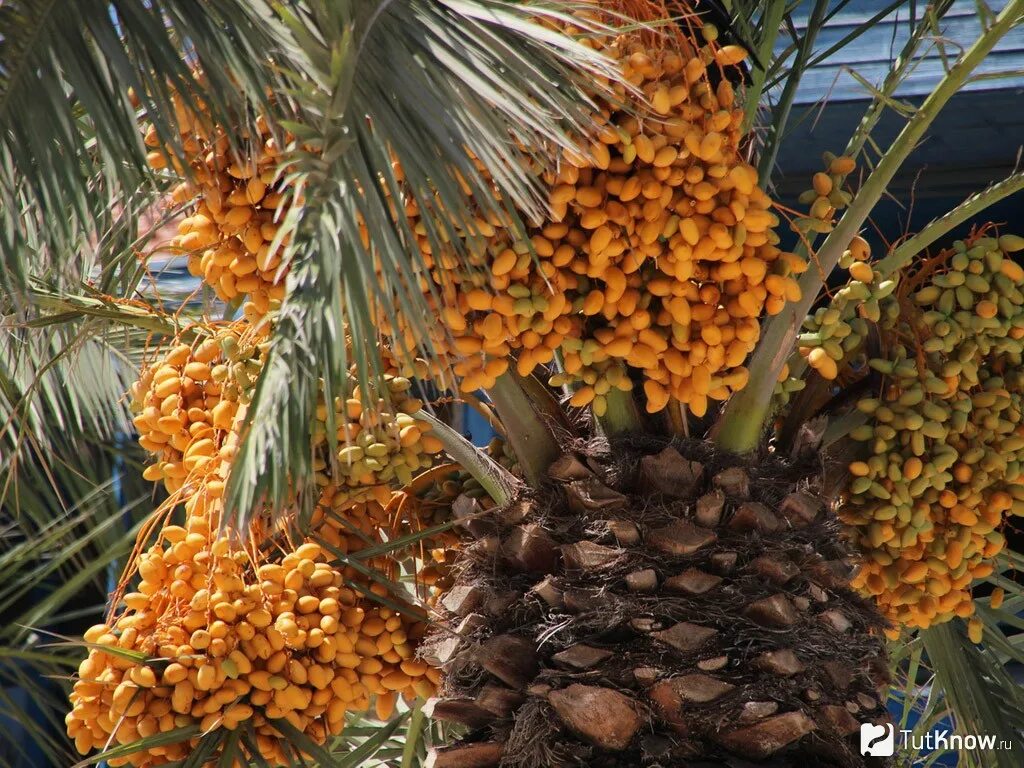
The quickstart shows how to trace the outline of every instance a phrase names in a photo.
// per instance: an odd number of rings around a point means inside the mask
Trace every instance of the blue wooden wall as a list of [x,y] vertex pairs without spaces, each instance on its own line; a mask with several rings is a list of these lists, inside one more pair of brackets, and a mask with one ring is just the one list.
[[[890,184],[888,197],[873,212],[866,234],[877,250],[906,232],[913,231],[962,202],[968,196],[1014,171],[1024,138],[1024,28],[1018,27],[1002,39],[979,70],[987,76],[970,81],[950,102],[934,122],[927,135]],[[780,152],[774,177],[777,199],[797,209],[796,197],[809,186],[810,175],[821,168],[821,153],[826,150],[840,152],[861,119],[872,93],[852,76],[852,71],[876,86],[907,39],[910,21],[907,8],[888,16],[869,31],[806,72],[797,93],[796,105]],[[943,48],[951,58],[973,42],[981,28],[974,0],[957,0],[940,24],[940,34],[924,45],[922,58],[896,94],[901,101],[919,105],[944,74]],[[889,4],[883,0],[852,0],[832,17],[818,35],[815,52],[824,52]],[[1024,231],[1024,196],[1018,195],[990,208],[985,219],[1010,224]],[[890,110],[884,114],[872,137],[883,151],[906,123],[905,118]],[[794,19],[799,29],[806,25],[811,3],[804,0]],[[988,7],[998,13],[1006,0],[996,0]],[[780,51],[790,42],[788,35],[780,36]],[[768,97],[779,97],[776,89]]]
[[[902,8],[877,21],[870,30],[809,70],[805,75],[797,94],[797,103],[815,103],[826,97],[830,102],[862,100],[868,96],[866,89],[850,72],[854,71],[863,79],[873,84],[879,84],[907,40],[914,21],[910,8],[904,3]],[[941,33],[923,49],[926,54],[900,88],[898,96],[926,96],[941,79],[944,69],[943,56],[954,59],[961,49],[971,44],[982,31],[975,0],[957,0],[940,22]],[[1009,79],[1000,79],[995,87],[1002,88],[1024,87],[1024,27],[1018,27],[1007,34],[975,72],[986,77],[972,81],[965,86],[964,92],[991,90],[994,82],[986,78],[996,74],[1016,73]],[[890,0],[852,0],[835,12],[816,36],[816,52],[827,51],[892,4]],[[801,33],[806,26],[812,3],[805,0],[794,15],[795,26]],[[987,6],[997,14],[1006,4],[1005,0],[994,0]],[[777,49],[781,53],[791,42],[791,37],[782,34]],[[916,11],[919,17],[926,3],[918,1]],[[840,5],[833,0],[831,7],[835,8]]]

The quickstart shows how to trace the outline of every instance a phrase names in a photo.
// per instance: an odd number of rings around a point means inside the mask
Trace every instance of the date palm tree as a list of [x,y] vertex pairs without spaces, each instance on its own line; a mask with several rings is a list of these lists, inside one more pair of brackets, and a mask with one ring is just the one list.
[[[844,543],[835,506],[849,491],[845,465],[817,458],[823,446],[840,456],[859,420],[811,367],[793,364],[786,381],[807,380],[810,392],[782,405],[778,388],[805,317],[821,303],[821,289],[936,116],[1022,16],[1024,2],[1011,0],[997,14],[981,6],[982,28],[886,150],[873,157],[872,131],[907,79],[953,3],[890,5],[910,13],[905,43],[841,156],[869,169],[832,214],[799,218],[795,261],[813,260],[784,308],[764,320],[743,381],[717,406],[662,393],[632,361],[621,388],[601,390],[583,378],[551,387],[534,365],[496,375],[483,396],[465,395],[499,426],[514,462],[499,462],[427,412],[421,412],[476,490],[450,502],[452,520],[409,537],[415,543],[461,522],[468,538],[451,587],[434,610],[435,630],[420,652],[446,673],[439,696],[381,726],[353,717],[343,735],[321,747],[294,731],[294,749],[321,765],[465,766],[646,765],[866,765],[855,738],[861,722],[886,721],[890,696],[902,706],[901,725],[916,711],[924,728],[950,714],[962,730],[1020,739],[1024,700],[1003,666],[1022,657],[999,624],[1016,625],[1021,591],[1004,575],[1021,557],[1004,551],[990,579],[1011,593],[1006,603],[979,607],[986,644],[974,646],[958,621],[902,630],[887,649],[875,605],[850,587],[852,548]],[[287,279],[228,481],[226,505],[234,525],[245,527],[255,509],[310,498],[317,468],[309,440],[322,389],[354,377],[368,389],[381,377],[380,328],[408,327],[407,357],[441,358],[437,325],[445,280],[494,269],[464,233],[491,221],[521,242],[550,223],[550,182],[613,99],[643,102],[619,67],[589,40],[620,33],[662,40],[669,15],[689,12],[679,4],[608,2],[600,19],[583,3],[514,4],[493,0],[354,2],[83,2],[75,15],[33,0],[0,5],[0,126],[5,352],[31,337],[39,376],[3,388],[10,457],[76,450],[77,440],[126,430],[126,413],[112,393],[142,346],[188,335],[206,307],[167,305],[141,259],[158,228],[139,228],[139,217],[166,199],[187,154],[182,102],[207,112],[242,159],[258,115],[294,143],[281,160],[283,182],[296,201],[285,216]],[[820,55],[816,37],[829,18],[828,2],[810,2],[810,24],[798,33],[788,4],[731,2],[674,25],[679,50],[746,48],[751,57],[742,99],[743,154],[754,158],[767,192],[801,75]],[[1024,185],[1017,174],[971,198],[875,262],[879,276],[897,275],[958,226]],[[36,525],[51,505],[45,494],[20,499],[10,488],[41,485],[34,462],[5,458],[4,512],[29,504]],[[1,636],[11,656],[48,672],[68,660],[67,651],[27,648],[24,632]],[[225,730],[214,730],[221,756],[199,749],[184,765],[235,764],[253,751]],[[441,212],[419,232],[393,210],[399,193],[417,210]],[[168,169],[151,171],[139,119],[152,125]],[[76,359],[60,392],[51,377],[47,349]],[[107,494],[103,472],[81,472],[76,498]],[[14,549],[0,560],[23,583],[35,574]],[[1008,752],[963,756],[965,765],[1014,765]],[[103,541],[111,511],[75,521]],[[114,760],[157,743],[143,738],[105,753]],[[37,727],[50,756],[63,755],[59,736]],[[437,290],[424,292],[412,275],[440,274]],[[563,374],[569,347],[546,367]],[[70,536],[71,522],[60,520],[51,536]],[[451,251],[441,270],[427,255]]]

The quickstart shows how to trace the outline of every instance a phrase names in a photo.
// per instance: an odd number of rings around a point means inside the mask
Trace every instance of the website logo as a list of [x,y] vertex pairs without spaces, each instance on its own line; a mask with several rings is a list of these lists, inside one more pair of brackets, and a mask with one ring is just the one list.
[[889,757],[894,755],[895,749],[895,728],[890,722],[877,725],[870,723],[863,723],[860,730],[860,751],[863,756]]

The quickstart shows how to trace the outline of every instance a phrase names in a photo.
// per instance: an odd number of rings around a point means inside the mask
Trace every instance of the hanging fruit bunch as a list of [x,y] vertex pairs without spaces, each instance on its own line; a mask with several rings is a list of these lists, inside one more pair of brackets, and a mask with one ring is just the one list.
[[[193,111],[180,96],[176,96],[176,105],[187,168],[175,168],[182,180],[172,193],[172,202],[186,206],[188,215],[179,222],[179,233],[170,246],[188,255],[188,271],[212,287],[221,300],[230,303],[245,298],[244,313],[250,319],[262,318],[284,295],[284,271],[281,267],[285,238],[277,242],[279,211],[287,200],[278,173],[282,150],[281,141],[287,142],[289,137],[274,136],[264,116],[257,116],[244,133],[245,145],[232,148],[227,132],[215,125],[209,113]],[[148,155],[149,164],[156,169],[165,168],[170,154],[159,150],[159,136],[151,125],[145,135],[146,145],[154,149]]]
[[[223,329],[212,329],[212,335],[190,344],[177,344],[159,360],[146,368],[132,389],[135,427],[140,431],[139,443],[155,458],[143,475],[150,480],[162,480],[169,491],[177,491],[191,474],[208,475],[221,464],[229,465],[235,446],[229,435],[238,431],[262,368],[266,328],[241,322]],[[318,449],[317,482],[323,487],[334,483],[341,499],[378,499],[382,505],[389,500],[388,483],[408,483],[417,471],[427,468],[441,447],[427,422],[413,418],[423,403],[411,395],[412,383],[403,377],[385,374],[379,397],[375,387],[359,388],[353,371],[331,400],[337,444],[335,460],[327,454],[327,398],[321,393],[313,435],[314,446]]]
[[[841,517],[856,536],[865,557],[854,584],[874,597],[892,620],[907,626],[922,627],[974,614],[970,583],[992,573],[991,559],[1006,546],[1001,529],[1008,514],[1024,515],[1024,493],[1019,485],[1024,459],[1024,376],[1021,371],[1024,334],[1024,271],[1010,256],[1024,247],[1024,239],[1010,235],[994,238],[981,232],[893,277],[884,276],[849,253],[844,258],[853,280],[807,322],[801,342],[809,363],[826,378],[866,382],[873,392],[856,403],[866,422],[850,434],[860,444],[862,456],[849,465],[851,479]],[[865,342],[875,332],[879,343],[871,350]],[[972,636],[978,636],[980,623],[971,623]]]
[[162,480],[169,492],[178,491],[190,475],[212,475],[220,463],[229,464],[235,450],[227,438],[243,417],[261,369],[265,342],[263,334],[244,323],[237,323],[225,328],[213,329],[211,334],[191,344],[178,343],[160,359],[145,368],[131,391],[135,425],[139,432],[139,442],[154,458],[144,471],[144,478],[153,481]]
[[820,307],[804,321],[798,352],[808,365],[829,381],[839,378],[842,364],[848,358],[853,359],[864,344],[874,324],[881,320],[883,303],[887,314],[887,320],[892,323],[897,317],[901,306],[896,302],[886,301],[896,289],[898,277],[882,277],[870,266],[870,248],[862,237],[856,236],[840,258],[839,267],[848,270],[850,279],[846,285],[838,290],[827,306]]
[[559,267],[577,277],[572,309],[587,318],[583,336],[565,344],[564,374],[555,380],[576,385],[573,405],[593,404],[597,414],[604,410],[603,396],[613,387],[629,389],[632,371],[642,371],[648,411],[659,411],[673,398],[687,404],[694,415],[704,414],[709,398],[721,400],[747,383],[744,360],[758,338],[761,313],[775,314],[800,295],[793,275],[806,265],[778,248],[771,202],[757,186],[757,172],[742,157],[741,115],[731,83],[745,52],[734,46],[717,47],[713,27],[703,27],[704,45],[698,49],[687,30],[652,38],[629,33],[597,46],[621,63],[628,81],[644,96],[641,103],[630,93],[621,94],[637,108],[627,111],[606,105],[599,118],[605,127],[594,143],[566,161],[551,181],[554,216],[568,230],[551,245],[569,261]]
[[[92,650],[79,669],[71,699],[74,707],[65,720],[80,753],[194,725],[200,730],[177,742],[109,761],[111,765],[157,766],[183,758],[199,745],[199,733],[252,727],[261,758],[275,765],[290,765],[289,750],[275,721],[285,720],[319,744],[342,730],[346,711],[365,711],[374,700],[378,715],[388,717],[396,699],[430,695],[437,676],[414,658],[414,643],[424,632],[423,616],[408,605],[412,617],[372,603],[351,587],[320,545],[309,541],[294,547],[279,539],[271,550],[243,546],[219,530],[219,500],[200,492],[187,501],[185,526],[164,525],[157,542],[134,560],[140,580],[134,591],[124,594],[120,613],[85,633]],[[258,538],[262,520],[250,532]]]
[[[717,46],[714,26],[706,25],[699,48],[690,29],[668,26],[658,34],[633,32],[613,37],[584,37],[583,42],[618,60],[632,89],[595,82],[597,134],[560,159],[558,171],[534,167],[549,190],[550,218],[521,235],[491,217],[423,209],[409,196],[396,203],[395,216],[405,215],[416,238],[427,269],[412,276],[442,323],[423,328],[404,318],[382,323],[402,361],[414,357],[426,334],[438,354],[429,372],[444,386],[470,391],[491,387],[513,359],[521,376],[553,363],[559,353],[563,370],[553,381],[574,386],[573,406],[592,405],[601,416],[611,389],[629,390],[642,378],[649,412],[659,411],[674,397],[702,415],[710,398],[722,400],[748,380],[743,363],[758,338],[760,315],[775,313],[800,294],[793,276],[807,265],[778,248],[777,218],[743,152],[742,117],[731,83],[746,53],[736,46]],[[261,316],[280,295],[279,249],[270,252],[274,214],[285,191],[270,172],[281,154],[263,119],[255,122],[252,157],[234,158],[222,136],[211,141],[197,118],[185,140],[205,150],[194,181],[182,185],[181,198],[206,179],[203,203],[184,224],[179,247],[205,250],[191,261],[226,300],[248,294],[247,315]],[[641,7],[660,18],[662,9]],[[396,371],[411,374],[404,363]]]
[[[735,46],[717,47],[713,27],[706,27],[703,47],[696,47],[689,31],[666,25],[658,36],[629,33],[609,38],[583,37],[583,42],[618,60],[634,91],[620,86],[610,94],[595,83],[595,99],[603,106],[594,119],[601,127],[595,137],[561,158],[557,172],[537,168],[549,190],[550,219],[530,229],[528,242],[481,219],[467,236],[468,265],[448,254],[433,254],[427,227],[415,207],[406,206],[431,269],[422,279],[441,298],[437,309],[452,340],[448,347],[464,390],[490,386],[506,369],[509,352],[515,352],[518,372],[523,376],[561,355],[564,369],[552,382],[576,387],[572,405],[590,405],[602,416],[611,389],[631,390],[635,375],[643,379],[648,411],[660,411],[673,396],[701,415],[710,399],[724,399],[748,380],[743,363],[758,338],[760,315],[777,313],[800,294],[793,276],[807,265],[779,248],[771,202],[758,186],[757,172],[743,157],[742,115],[732,85],[745,52]],[[408,347],[414,346],[411,331],[402,337]]]
[[[413,552],[408,546],[362,558],[359,553],[432,525],[415,506],[392,515],[393,485],[409,483],[442,450],[428,423],[414,417],[422,407],[408,379],[386,373],[379,386],[358,387],[354,374],[329,396],[322,393],[311,440],[320,495],[311,520],[316,538],[293,543],[289,532],[299,529],[297,511],[270,522],[270,514],[257,514],[241,536],[222,528],[223,494],[248,404],[261,371],[268,324],[245,320],[223,328],[198,326],[194,343],[177,343],[143,372],[133,389],[141,445],[155,456],[144,475],[176,492],[155,514],[153,528],[183,501],[183,525],[163,524],[154,543],[131,560],[108,621],[85,634],[91,648],[74,687],[67,729],[82,753],[194,726],[178,741],[110,760],[110,765],[160,765],[182,759],[199,746],[202,735],[252,727],[254,743],[245,747],[273,765],[291,765],[279,721],[285,720],[319,744],[342,729],[346,712],[373,709],[379,718],[389,719],[400,696],[407,701],[432,695],[439,673],[415,658],[416,645],[426,632],[426,613],[403,588],[390,587]],[[329,454],[328,425],[336,431],[335,455]],[[135,575],[140,581],[124,595]]]
[[[395,177],[404,187],[398,215],[404,216],[423,260],[422,266],[415,266],[411,279],[429,308],[428,317],[438,317],[442,322],[429,324],[416,323],[403,314],[380,319],[398,356],[398,369],[409,374],[408,362],[424,347],[433,351],[432,360],[422,362],[421,376],[428,375],[443,387],[468,392],[493,386],[497,378],[508,370],[511,351],[510,326],[519,326],[497,312],[481,313],[481,307],[489,306],[494,293],[490,285],[494,278],[489,269],[498,245],[509,240],[505,222],[472,209],[456,215],[429,205],[429,201],[418,201],[406,186],[403,170],[397,160],[391,164]],[[479,161],[472,157],[481,178],[490,179],[487,171]],[[364,226],[364,243],[369,245],[369,236]],[[525,312],[527,300],[516,305]],[[528,295],[517,289],[523,299]],[[521,248],[529,257],[528,247]]]
[[849,205],[853,197],[851,192],[843,188],[845,180],[856,168],[855,160],[848,156],[837,156],[830,152],[825,152],[823,156],[824,170],[813,174],[811,188],[804,191],[797,200],[802,204],[809,206],[807,215],[796,218],[793,223],[797,231],[805,234],[809,233],[826,234],[832,231],[836,214]]
[[311,517],[310,528],[331,554],[341,558],[353,557],[362,567],[350,563],[339,565],[346,580],[358,583],[372,590],[375,582],[368,575],[368,569],[393,580],[400,571],[401,562],[409,557],[428,563],[433,562],[434,550],[457,546],[458,536],[451,533],[439,534],[407,546],[393,547],[378,555],[364,556],[359,552],[375,547],[387,547],[387,543],[448,521],[451,517],[451,499],[438,499],[432,504],[423,504],[414,498],[413,489],[426,486],[433,488],[433,477],[451,470],[447,464],[422,473],[409,485],[397,490],[388,489],[389,500],[383,504],[376,499],[354,502],[332,485],[324,489]]
[[[852,360],[868,339],[872,325],[880,316],[880,302],[896,289],[896,281],[892,279],[876,280],[874,271],[869,262],[871,254],[869,244],[859,235],[853,238],[839,260],[839,267],[849,271],[849,279],[846,285],[838,289],[827,304],[819,307],[805,319],[797,348],[780,373],[773,395],[773,410],[780,416],[785,413],[795,394],[804,390],[807,384],[804,374],[807,367],[813,368],[823,380],[845,386],[856,381],[861,373],[843,362],[848,358]],[[833,166],[853,169],[852,159],[841,157],[831,159]],[[842,174],[834,173],[829,177],[838,185]],[[832,158],[831,153],[826,153],[826,158]],[[819,229],[826,231],[823,224]]]
[[[359,552],[404,536],[413,530],[403,521],[395,520],[378,501],[348,502],[330,509],[325,499],[339,497],[328,487],[315,510],[310,529],[327,558],[331,560],[345,584],[350,585],[356,600],[347,617],[359,630],[350,634],[351,647],[335,659],[342,669],[354,669],[366,694],[352,710],[365,711],[371,707],[379,720],[389,720],[400,696],[407,702],[432,696],[440,674],[416,659],[416,649],[427,630],[427,615],[412,595],[385,585],[382,580],[394,582],[400,577],[404,559],[415,553],[408,547],[394,547],[378,555],[364,556]],[[298,526],[295,519],[284,521],[282,530],[295,530]],[[392,496],[400,496],[402,492],[394,491]]]

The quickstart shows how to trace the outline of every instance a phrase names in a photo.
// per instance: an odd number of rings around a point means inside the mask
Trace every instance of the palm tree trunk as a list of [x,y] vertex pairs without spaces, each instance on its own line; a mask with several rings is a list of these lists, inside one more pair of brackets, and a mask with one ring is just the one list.
[[491,531],[471,545],[461,577],[442,603],[447,626],[428,643],[426,656],[447,672],[442,697],[430,703],[432,716],[471,727],[465,742],[434,751],[433,768],[682,765],[728,765],[735,757],[780,766],[872,766],[859,755],[853,737],[863,722],[887,720],[882,690],[889,680],[878,612],[848,588],[849,567],[836,520],[818,492],[820,477],[808,467],[774,460],[752,468],[702,442],[672,442],[646,435],[615,439],[609,452],[564,455],[550,467],[546,484],[508,506]]

